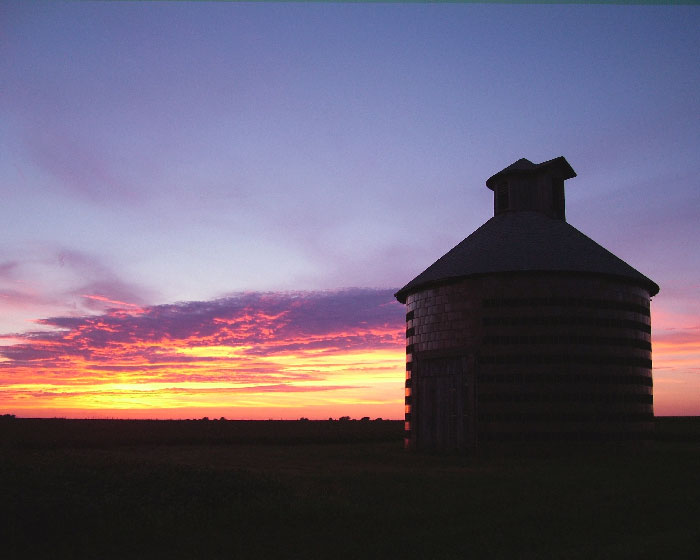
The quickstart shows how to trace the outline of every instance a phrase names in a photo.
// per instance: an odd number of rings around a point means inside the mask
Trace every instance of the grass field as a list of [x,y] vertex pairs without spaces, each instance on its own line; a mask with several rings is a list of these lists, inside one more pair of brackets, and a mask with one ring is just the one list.
[[695,558],[700,548],[700,420],[696,419],[658,419],[658,440],[643,447],[595,446],[576,449],[517,448],[486,452],[477,457],[433,456],[407,453],[402,450],[400,422],[173,422],[13,420],[0,421],[0,495],[4,520],[0,528],[2,558],[642,558]]

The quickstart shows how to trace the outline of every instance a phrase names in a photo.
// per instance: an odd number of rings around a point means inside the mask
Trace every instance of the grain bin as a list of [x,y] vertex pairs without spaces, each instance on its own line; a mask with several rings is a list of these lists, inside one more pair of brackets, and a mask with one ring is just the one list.
[[406,347],[405,442],[409,449],[463,452],[491,442],[526,441],[586,441],[647,439],[653,430],[650,300],[660,289],[654,282],[565,222],[564,181],[577,175],[563,156],[538,164],[521,159],[489,178],[485,185],[494,192],[494,216],[396,293],[397,300],[406,304]]

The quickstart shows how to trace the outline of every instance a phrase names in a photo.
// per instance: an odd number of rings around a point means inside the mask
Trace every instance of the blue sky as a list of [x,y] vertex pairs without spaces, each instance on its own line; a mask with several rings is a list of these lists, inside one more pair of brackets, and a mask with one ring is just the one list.
[[[654,301],[662,334],[698,335],[700,264],[697,248],[700,207],[700,121],[697,94],[700,83],[700,8],[693,6],[564,5],[131,2],[7,2],[0,5],[0,181],[4,198],[0,210],[0,334],[50,328],[35,321],[52,316],[77,316],[102,312],[118,303],[148,305],[211,299],[242,291],[331,290],[347,287],[397,289],[492,216],[492,197],[483,182],[492,174],[523,156],[537,163],[564,154],[579,176],[567,182],[567,221],[656,281],[662,289]],[[700,356],[694,346],[692,365],[675,375],[696,381]]]

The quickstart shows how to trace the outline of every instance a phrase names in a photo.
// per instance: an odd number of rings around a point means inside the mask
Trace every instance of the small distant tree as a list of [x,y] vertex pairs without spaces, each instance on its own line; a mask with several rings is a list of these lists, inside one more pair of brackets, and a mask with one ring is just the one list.
[[348,416],[343,416],[339,418],[339,421],[350,421],[350,417]]
[[360,418],[361,423],[362,422],[369,422],[370,420],[371,419],[367,416]]

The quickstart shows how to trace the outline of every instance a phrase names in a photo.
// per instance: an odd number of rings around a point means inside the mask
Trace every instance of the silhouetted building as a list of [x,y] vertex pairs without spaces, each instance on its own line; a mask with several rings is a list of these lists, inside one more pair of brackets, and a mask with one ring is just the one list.
[[564,181],[577,175],[563,156],[538,165],[523,158],[486,180],[486,186],[494,192],[494,216],[394,295],[406,307],[406,445],[415,449],[462,450],[491,441],[588,440],[646,439],[653,429],[650,299],[660,290],[654,282],[565,222]]

